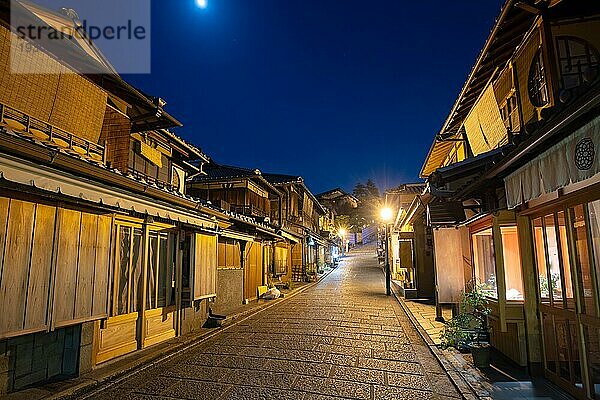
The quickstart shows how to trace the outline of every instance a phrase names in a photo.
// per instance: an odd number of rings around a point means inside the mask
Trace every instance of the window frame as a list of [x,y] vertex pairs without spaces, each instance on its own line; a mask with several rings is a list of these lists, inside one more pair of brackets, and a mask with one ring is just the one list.
[[[115,221],[115,239],[114,270],[112,274],[111,307],[110,306],[111,316],[115,316],[132,314],[131,307],[132,303],[133,267],[133,261],[134,239],[136,230],[141,231],[141,241],[142,254],[139,255],[142,257],[142,268],[143,266],[144,230],[143,224],[125,221]],[[125,311],[121,312],[119,305],[119,290],[121,278],[121,252],[120,248],[121,240],[121,229],[126,228],[129,230],[129,252],[127,272],[127,298],[126,303],[123,308]]]
[[476,286],[480,284],[478,281],[477,265],[475,247],[475,241],[473,240],[476,235],[489,230],[491,233],[491,237],[493,249],[493,255],[492,257],[494,273],[495,273],[496,283],[495,287],[496,295],[495,297],[486,295],[485,296],[490,299],[494,301],[499,301],[500,297],[498,283],[498,276],[497,253],[495,240],[494,235],[494,225],[492,220],[490,220],[489,223],[484,226],[479,226],[475,229],[470,230],[470,239],[471,251],[473,270],[473,281]]
[[[572,264],[573,256],[569,238],[570,222],[569,210],[561,207],[560,209],[551,210],[531,217],[532,225],[531,224],[534,249],[533,255],[536,266],[536,292],[539,302],[553,308],[569,310],[566,295],[565,260],[563,252],[564,246],[566,245],[569,252],[568,256],[569,260],[569,272],[571,276],[571,283],[574,284],[573,268]],[[560,283],[562,298],[559,302],[562,303],[561,307],[555,307],[556,300],[554,294],[554,288],[552,282],[551,265],[550,261],[551,257],[549,251],[548,231],[547,218],[552,216],[554,234],[556,239],[557,255],[559,265]],[[534,221],[541,220],[543,250],[545,271],[548,283],[548,297],[546,302],[542,301],[543,298],[541,293],[540,278],[538,267],[538,255],[537,242],[535,239],[535,226]],[[567,243],[563,244],[560,229],[560,225],[558,215],[562,211],[565,219],[566,237]],[[575,287],[572,286],[573,296],[576,296]]]
[[528,73],[527,85],[528,97],[531,103],[534,107],[541,108],[551,105],[550,92],[550,84],[544,57],[541,45],[532,59]]
[[[556,56],[556,60],[558,67],[558,72],[560,77],[559,86],[561,90],[576,91],[582,87],[591,85],[599,79],[600,79],[600,52],[588,40],[570,35],[559,35],[554,38]],[[592,81],[586,83],[583,77],[584,74],[579,63],[573,63],[573,57],[570,53],[571,48],[569,45],[570,42],[577,43],[583,46],[585,51],[588,63],[586,66],[593,67],[593,61],[592,57],[596,57],[596,75]],[[579,83],[577,86],[566,88],[564,77],[566,76],[577,76]],[[563,62],[565,62],[572,68],[578,67],[578,72],[566,73],[563,69]],[[561,54],[561,42],[566,50],[566,54]]]
[[[506,268],[504,257],[504,244],[502,238],[502,227],[516,227],[518,235],[518,225],[516,221],[491,215],[469,228],[471,251],[471,259],[473,272],[472,276],[473,282],[477,283],[476,271],[475,254],[473,243],[473,236],[478,233],[491,229],[492,242],[494,247],[494,255],[493,260],[496,279],[496,297],[486,296],[490,301],[506,304],[524,304],[525,300],[525,283],[523,277],[522,265],[520,266],[521,278],[523,289],[523,299],[507,299],[506,274]],[[519,241],[519,253],[521,252],[521,245]],[[522,261],[522,256],[520,253],[520,258]]]

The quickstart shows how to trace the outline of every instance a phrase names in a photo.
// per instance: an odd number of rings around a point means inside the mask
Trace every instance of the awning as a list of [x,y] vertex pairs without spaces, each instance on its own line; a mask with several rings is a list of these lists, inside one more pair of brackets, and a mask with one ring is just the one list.
[[439,199],[435,199],[435,200],[426,205],[427,217],[427,222],[428,226],[437,227],[441,227],[454,226],[466,219],[464,208],[462,202],[458,201],[447,201]]
[[215,221],[200,216],[194,212],[178,209],[171,205],[165,204],[138,196],[81,178],[75,178],[63,173],[57,173],[43,166],[14,158],[0,153],[0,177],[8,181],[33,187],[50,192],[58,193],[78,199],[116,208],[128,212],[134,212],[162,218],[171,221],[184,223],[208,229],[215,229],[217,225]]
[[249,242],[254,241],[255,237],[256,236],[245,234],[240,232],[236,232],[228,230],[218,231],[218,235],[224,237],[232,239],[240,240]]
[[563,140],[535,158],[509,176],[505,178],[505,183],[508,207],[512,209],[524,203],[572,184],[591,178],[600,171],[600,116],[593,120]]
[[282,236],[287,239],[294,243],[298,243],[302,240],[301,239],[294,236],[284,231],[281,231],[281,236]]

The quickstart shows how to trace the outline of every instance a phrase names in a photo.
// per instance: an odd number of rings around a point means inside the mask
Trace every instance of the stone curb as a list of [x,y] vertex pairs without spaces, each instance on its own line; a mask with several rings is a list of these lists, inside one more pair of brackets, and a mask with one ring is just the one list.
[[478,395],[476,389],[462,376],[461,372],[453,367],[453,365],[433,342],[416,320],[410,311],[406,306],[403,299],[398,294],[395,283],[392,286],[392,292],[395,298],[407,315],[409,319],[438,362],[447,374],[452,382],[459,392],[463,399],[470,400],[492,400],[492,398],[487,396],[483,397]]
[[[317,285],[338,268],[334,268],[321,276],[318,280],[289,293],[277,301],[273,302],[268,302],[263,305],[235,314],[228,318],[231,322],[216,331],[208,332],[191,337],[173,346],[168,346],[155,352],[148,356],[148,359],[124,368],[117,368],[110,370],[104,375],[94,379],[84,377],[74,378],[81,381],[81,382],[62,391],[50,394],[45,397],[40,397],[40,399],[47,400],[70,399],[81,398],[85,399],[93,397],[99,391],[118,384],[134,375],[144,371],[156,365],[181,354],[185,351],[189,350],[222,333],[248,319],[264,311],[280,304],[296,296]],[[134,353],[124,357],[135,357]],[[27,397],[24,392],[22,399]],[[13,393],[17,397],[19,392]]]

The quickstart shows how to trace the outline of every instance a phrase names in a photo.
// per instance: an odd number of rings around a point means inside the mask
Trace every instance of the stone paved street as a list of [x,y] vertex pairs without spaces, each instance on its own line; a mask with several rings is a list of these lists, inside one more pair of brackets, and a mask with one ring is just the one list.
[[385,296],[383,276],[377,264],[374,251],[352,253],[341,266],[317,285],[228,329],[177,357],[132,376],[117,385],[105,388],[89,396],[96,399],[148,399],[152,398],[211,399],[286,399],[319,400],[343,398],[350,399],[446,399],[461,398],[448,377],[432,355],[400,307],[393,299]]

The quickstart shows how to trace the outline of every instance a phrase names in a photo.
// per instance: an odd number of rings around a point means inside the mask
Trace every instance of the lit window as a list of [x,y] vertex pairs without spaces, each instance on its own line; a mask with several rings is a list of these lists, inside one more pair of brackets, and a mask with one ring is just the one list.
[[523,300],[523,284],[518,234],[516,226],[501,227],[503,254],[505,274],[506,290],[506,300]]
[[536,52],[536,53],[533,59],[529,74],[528,85],[528,90],[530,99],[533,105],[537,107],[541,107],[547,105],[549,102],[549,95],[545,69],[541,49]]
[[493,298],[497,298],[497,284],[495,262],[495,256],[493,238],[492,228],[490,228],[472,235],[473,254],[474,258],[476,283],[478,284],[485,295]]
[[540,218],[534,220],[533,225],[534,239],[536,252],[536,263],[538,275],[538,283],[540,299],[544,303],[549,303],[549,293],[548,276],[546,266],[545,244],[544,237],[544,231],[542,219]]
[[567,233],[566,220],[563,210],[555,214],[548,215],[543,218],[539,218],[534,221],[534,239],[536,250],[536,257],[538,276],[539,293],[543,303],[549,303],[558,308],[574,308],[573,289],[569,257],[569,250],[567,240]]
[[[473,250],[476,280],[479,287],[488,297],[494,298],[498,298],[497,278],[498,274],[496,263],[493,232],[492,227],[472,235]],[[502,226],[500,230],[502,242],[502,252],[504,264],[504,278],[506,289],[506,300],[513,300],[520,301],[524,299],[523,292],[523,284],[519,243],[517,228],[516,226]]]

